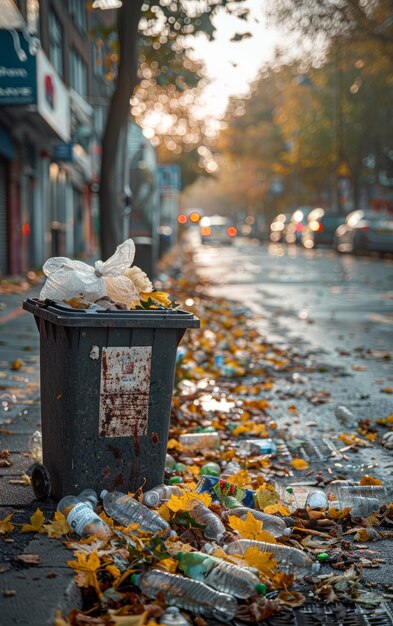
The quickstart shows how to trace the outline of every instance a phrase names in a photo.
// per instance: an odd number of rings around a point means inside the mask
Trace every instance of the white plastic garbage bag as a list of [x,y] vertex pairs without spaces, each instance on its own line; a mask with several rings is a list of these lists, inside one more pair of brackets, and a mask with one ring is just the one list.
[[100,297],[109,296],[115,301],[123,302],[131,308],[139,300],[138,293],[132,281],[123,274],[131,266],[135,255],[135,247],[133,239],[129,239],[117,247],[116,252],[106,261],[97,261],[93,267],[82,262],[64,257],[52,257],[45,262],[43,270],[47,278],[40,294],[40,299],[68,300],[82,293],[87,301],[93,302]]

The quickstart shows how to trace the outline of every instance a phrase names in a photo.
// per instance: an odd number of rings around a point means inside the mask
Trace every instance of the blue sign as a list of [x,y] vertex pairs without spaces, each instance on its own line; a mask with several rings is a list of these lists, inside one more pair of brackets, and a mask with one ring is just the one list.
[[176,164],[171,164],[169,165],[162,165],[158,167],[158,173],[159,187],[161,192],[167,192],[180,191],[181,187],[180,166]]
[[8,30],[0,29],[0,106],[36,104],[37,101],[36,57],[29,52],[29,46],[22,32],[14,30]]
[[52,158],[56,161],[70,162],[74,160],[73,151],[73,143],[59,143],[54,146]]

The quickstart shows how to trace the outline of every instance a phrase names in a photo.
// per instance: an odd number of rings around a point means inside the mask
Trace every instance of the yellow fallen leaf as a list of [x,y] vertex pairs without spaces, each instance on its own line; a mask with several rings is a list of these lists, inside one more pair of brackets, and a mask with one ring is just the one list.
[[23,524],[21,531],[22,533],[27,532],[42,532],[42,528],[45,520],[45,518],[43,513],[38,507],[35,512],[30,519],[31,524]]
[[376,423],[382,425],[388,425],[393,424],[393,413],[385,418],[380,418],[376,420]]
[[23,362],[21,359],[17,359],[12,363],[11,368],[12,370],[17,371],[23,366]]
[[383,485],[383,482],[380,480],[369,475],[363,475],[359,482],[360,485]]
[[200,467],[196,465],[189,465],[191,466],[187,466],[187,470],[191,473],[198,478],[200,474]]
[[114,522],[112,518],[108,516],[104,510],[99,513],[99,517],[111,528],[115,527],[114,526]]
[[159,561],[158,565],[161,569],[162,568],[171,573],[175,573],[177,570],[179,563],[179,562],[171,558],[167,558]]
[[386,387],[382,390],[384,393],[391,394],[393,393],[393,389],[392,388],[388,386],[389,387]]
[[58,538],[62,536],[66,535],[71,532],[71,530],[68,524],[64,515],[60,512],[56,510],[53,521],[48,524],[42,526],[50,538]]
[[263,512],[267,506],[277,504],[280,502],[280,497],[276,492],[269,489],[265,486],[259,486],[256,491],[256,497],[259,509],[260,508]]
[[168,450],[175,449],[176,449],[180,451],[183,449],[182,445],[178,440],[174,439],[169,439],[167,446]]
[[293,459],[295,460],[291,461],[291,465],[297,470],[304,470],[308,468],[309,467],[309,463],[306,461],[302,459]]
[[228,518],[229,526],[240,534],[242,538],[248,539],[252,539],[269,543],[277,543],[276,539],[269,533],[263,530],[263,522],[257,519],[253,516],[251,511],[249,511],[245,520],[237,517],[229,515]]
[[63,619],[61,611],[56,610],[58,611],[55,612],[55,618],[53,624],[53,626],[70,626],[70,622]]
[[340,521],[347,517],[350,513],[351,508],[345,508],[340,510],[338,509],[333,508],[329,508],[328,513],[328,518],[333,520],[337,520]]
[[200,494],[193,492],[185,492],[182,496],[178,496],[172,495],[167,504],[168,509],[174,512],[183,511],[187,511],[192,500],[199,499],[204,505],[209,506],[212,500],[210,495],[206,492]]
[[14,530],[14,526],[10,520],[14,514],[15,513],[11,513],[2,520],[0,520],[0,534],[4,534],[13,530]]
[[95,588],[98,594],[101,595],[100,587],[97,578],[97,572],[101,565],[99,557],[96,551],[88,554],[84,552],[77,552],[77,561],[67,561],[68,566],[75,570],[77,575],[75,580],[78,587],[91,587]]
[[112,577],[116,580],[121,576],[121,572],[119,568],[118,568],[113,564],[109,564],[111,565],[107,565],[105,569],[108,573],[112,575]]
[[257,568],[259,572],[265,575],[270,576],[277,570],[277,563],[272,554],[264,552],[259,551],[258,547],[251,547],[246,550],[243,559],[252,567]]
[[264,512],[271,515],[275,515],[278,513],[283,516],[288,516],[290,515],[290,511],[287,507],[280,504],[274,504],[266,506],[263,510]]
[[168,507],[166,502],[159,507],[157,511],[159,515],[165,519],[167,521],[169,521],[171,518],[171,512]]
[[228,482],[232,483],[238,486],[245,488],[252,485],[252,480],[248,471],[246,470],[242,470],[232,475],[227,478]]

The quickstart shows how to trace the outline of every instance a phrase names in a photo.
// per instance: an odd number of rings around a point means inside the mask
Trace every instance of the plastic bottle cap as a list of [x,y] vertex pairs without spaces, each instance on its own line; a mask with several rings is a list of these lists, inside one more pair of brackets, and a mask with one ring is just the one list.
[[140,581],[141,575],[139,574],[134,573],[133,575],[132,573],[130,580],[133,585],[138,586]]
[[108,493],[108,491],[106,490],[102,490],[100,494],[100,498],[103,499]]
[[320,561],[324,561],[325,559],[329,557],[329,554],[325,552],[321,553],[317,555],[317,559]]
[[288,492],[286,493],[293,494],[293,488],[289,487],[288,486],[285,490]]
[[170,478],[168,482],[170,486],[171,485],[173,484],[182,483],[183,482],[183,478],[179,476],[174,476]]
[[287,536],[291,535],[292,531],[292,528],[288,527],[284,530],[283,535],[283,536]]
[[169,534],[169,537],[173,537],[178,535],[177,534],[176,531],[172,530],[171,530]]
[[265,595],[267,592],[267,588],[266,584],[262,583],[258,583],[255,588],[256,592],[262,595]]
[[318,562],[314,562],[311,568],[311,570],[312,574],[316,574],[318,573],[320,568],[320,564]]

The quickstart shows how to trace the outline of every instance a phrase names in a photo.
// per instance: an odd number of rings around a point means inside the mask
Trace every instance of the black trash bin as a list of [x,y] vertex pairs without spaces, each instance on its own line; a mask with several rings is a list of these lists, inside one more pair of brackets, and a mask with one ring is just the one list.
[[187,328],[199,328],[199,320],[192,313],[180,310],[106,311],[77,310],[47,300],[45,305],[34,299],[27,299],[22,307],[34,315],[40,334],[41,405],[43,456],[43,466],[37,466],[33,479],[33,488],[37,497],[44,497],[50,494],[59,499],[68,494],[75,494],[86,488],[94,488],[99,494],[102,489],[134,491],[143,486],[144,491],[163,482],[175,368],[177,347]]

